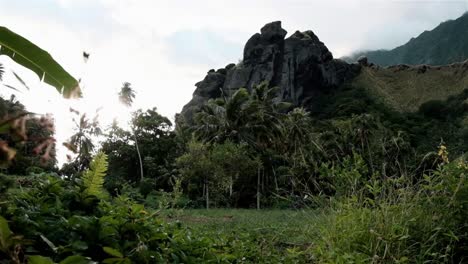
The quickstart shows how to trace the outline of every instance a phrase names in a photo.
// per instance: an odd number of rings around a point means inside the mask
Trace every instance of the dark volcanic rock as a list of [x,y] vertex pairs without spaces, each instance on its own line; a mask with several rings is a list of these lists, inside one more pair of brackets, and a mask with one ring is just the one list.
[[363,66],[368,66],[368,58],[366,56],[362,56],[360,57],[359,57],[357,61],[358,63],[359,64]]
[[226,78],[227,69],[219,69],[218,71],[210,70],[205,78],[201,81],[195,84],[196,88],[193,94],[192,100],[187,104],[184,107],[182,111],[182,115],[187,122],[192,122],[194,112],[198,111],[200,107],[204,104],[211,98],[216,98],[221,96],[221,88],[222,88]]
[[297,31],[285,40],[287,32],[281,27],[281,22],[277,21],[267,24],[261,29],[261,33],[254,34],[247,42],[244,49],[243,60],[238,65],[230,64],[222,70],[210,71],[203,81],[197,83],[193,98],[183,109],[181,114],[190,124],[194,112],[204,103],[211,98],[219,97],[221,93],[230,94],[239,88],[244,87],[250,90],[256,85],[265,81],[271,86],[279,86],[281,99],[292,102],[296,106],[309,106],[304,104],[313,103],[313,99],[320,93],[337,87],[347,80],[351,79],[358,74],[361,66],[357,64],[349,64],[343,61],[333,59],[333,55],[312,31],[301,32]]

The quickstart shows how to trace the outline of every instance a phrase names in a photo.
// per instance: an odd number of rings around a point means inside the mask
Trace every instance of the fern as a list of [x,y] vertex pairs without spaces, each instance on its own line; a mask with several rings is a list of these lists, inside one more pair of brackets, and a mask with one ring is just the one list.
[[90,165],[90,168],[84,172],[83,177],[83,186],[85,187],[84,194],[88,196],[93,195],[99,198],[105,198],[106,194],[103,187],[104,181],[104,177],[105,177],[108,165],[107,159],[107,155],[103,152],[99,152],[94,158]]

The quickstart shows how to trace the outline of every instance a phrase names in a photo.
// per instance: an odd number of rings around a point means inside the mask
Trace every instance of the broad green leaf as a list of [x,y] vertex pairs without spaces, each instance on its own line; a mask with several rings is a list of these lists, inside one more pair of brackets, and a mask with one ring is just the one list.
[[10,238],[12,234],[12,233],[8,225],[8,223],[6,219],[0,216],[0,249],[7,249],[9,245]]
[[103,263],[108,264],[131,264],[132,262],[127,258],[110,258],[103,260],[102,264]]
[[17,63],[29,69],[37,74],[39,78],[46,83],[55,87],[66,98],[75,97],[81,95],[79,84],[77,80],[64,70],[62,66],[55,61],[50,54],[23,37],[11,31],[5,27],[0,27],[0,55],[5,55],[9,57]]
[[88,244],[84,241],[83,241],[79,240],[81,241],[76,241],[72,242],[71,247],[75,250],[83,251],[88,249]]
[[158,233],[154,235],[149,239],[150,241],[157,240],[163,240],[168,238],[168,235],[165,233]]
[[86,258],[84,258],[86,257],[75,255],[77,256],[70,256],[60,262],[59,264],[85,264],[96,263]]
[[103,247],[103,250],[110,255],[118,258],[123,258],[123,254],[118,251],[118,250],[108,247]]
[[28,263],[31,264],[54,264],[54,262],[49,258],[37,255],[35,256],[28,256]]
[[106,258],[108,259],[104,259],[102,263],[107,264],[117,264],[122,262],[122,258]]

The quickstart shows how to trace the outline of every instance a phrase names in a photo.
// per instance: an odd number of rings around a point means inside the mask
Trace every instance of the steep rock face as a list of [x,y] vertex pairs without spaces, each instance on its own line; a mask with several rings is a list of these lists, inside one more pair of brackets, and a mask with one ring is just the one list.
[[261,34],[257,33],[250,38],[245,45],[243,59],[242,63],[228,70],[226,81],[223,87],[225,91],[230,92],[239,88],[244,87],[250,89],[255,85],[265,81],[269,82],[272,85],[277,85],[278,76],[279,72],[278,71],[281,64],[284,46],[284,38],[288,32],[281,28],[281,22],[274,22],[264,26],[261,30]]
[[244,49],[243,61],[237,65],[231,64],[217,71],[210,71],[202,82],[196,83],[196,89],[190,102],[182,109],[182,115],[186,121],[192,122],[193,113],[197,111],[201,105],[211,98],[216,98],[222,94],[229,94],[242,87],[249,89],[264,81],[268,82],[270,86],[279,86],[281,99],[292,103],[296,106],[306,105],[312,102],[314,97],[327,89],[332,89],[337,87],[345,81],[354,78],[360,71],[360,65],[354,64],[348,64],[340,60],[335,60],[331,53],[312,31],[296,32],[285,40],[286,32],[281,26],[281,22],[277,21],[267,24],[261,29],[261,33],[254,34],[247,42]]

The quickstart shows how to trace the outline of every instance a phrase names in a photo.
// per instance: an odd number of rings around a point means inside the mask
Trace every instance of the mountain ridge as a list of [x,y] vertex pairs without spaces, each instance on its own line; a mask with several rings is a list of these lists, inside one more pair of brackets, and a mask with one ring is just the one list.
[[348,56],[342,57],[343,60],[351,63],[356,61],[361,57],[367,57],[369,62],[377,64],[381,66],[387,66],[401,64],[417,65],[421,64],[434,65],[444,65],[457,62],[461,62],[468,59],[468,11],[458,18],[453,20],[448,20],[441,23],[432,30],[426,30],[416,37],[411,38],[407,43],[390,50],[383,49],[357,52]]

